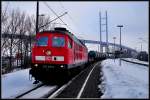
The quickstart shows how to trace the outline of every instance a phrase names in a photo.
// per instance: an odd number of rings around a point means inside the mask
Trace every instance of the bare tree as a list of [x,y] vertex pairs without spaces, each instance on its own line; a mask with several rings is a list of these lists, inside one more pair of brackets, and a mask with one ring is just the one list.
[[[39,20],[39,24],[38,28],[39,26],[39,31],[48,30],[50,29],[50,24],[47,24],[47,22],[50,22],[50,17],[49,16],[47,17],[40,17]],[[46,25],[44,27],[40,28],[42,25]]]
[[[2,28],[2,34],[10,35],[10,37],[8,38],[2,38],[2,43],[1,47],[2,51],[2,56],[8,57],[9,59],[9,63],[8,70],[11,70],[12,68],[12,62],[13,58],[17,52],[18,53],[21,54],[21,65],[23,69],[23,66],[27,67],[29,63],[29,60],[27,59],[29,56],[31,60],[31,49],[34,41],[33,37],[35,36],[36,24],[35,16],[30,16],[23,12],[22,12],[18,9],[11,9],[13,10],[9,12],[11,13],[6,13],[7,11],[7,7],[5,7],[2,11],[2,17],[1,15],[2,24],[1,22]],[[50,22],[50,17],[40,17],[39,20],[39,27],[46,24],[48,22]],[[50,28],[50,24],[47,24],[46,26],[41,29],[39,29],[40,31],[45,30],[51,29]],[[15,35],[19,35],[21,37],[17,39],[13,37]],[[30,38],[23,38],[23,36],[27,36]],[[17,67],[18,65],[18,59],[17,61]],[[30,62],[31,64],[31,61]]]
[[8,17],[7,15],[7,11],[9,4],[8,2],[4,9],[2,9],[1,18],[1,23],[4,24],[5,22],[6,20],[7,22]]
[[[2,34],[10,34],[10,37],[9,38],[5,38],[1,41],[3,41],[3,43],[1,47],[3,48],[2,53],[3,51],[3,55],[8,54],[7,56],[9,57],[9,69],[7,70],[11,70],[12,66],[12,62],[14,54],[13,52],[16,52],[16,50],[14,46],[14,44],[16,41],[13,37],[14,34],[16,34],[20,33],[23,27],[21,28],[19,27],[23,26],[24,21],[23,23],[23,21],[25,17],[25,14],[24,13],[20,14],[22,13],[17,9],[16,10],[12,10],[12,12],[8,15],[6,13],[4,17],[4,13],[2,19],[3,19],[2,26]],[[5,18],[6,14],[8,16],[10,16],[6,18],[8,19]],[[4,9],[3,11],[5,11]]]
[[14,39],[13,38],[13,34],[17,34],[18,31],[20,27],[19,26],[21,25],[21,21],[22,19],[17,18],[21,16],[21,15],[19,10],[13,10],[10,16],[11,16],[10,19],[10,24],[11,26],[9,32],[11,34],[10,41],[10,48],[9,46],[10,50],[9,48],[10,54],[10,69],[12,66],[12,60],[13,52],[12,52],[14,48],[13,45]]

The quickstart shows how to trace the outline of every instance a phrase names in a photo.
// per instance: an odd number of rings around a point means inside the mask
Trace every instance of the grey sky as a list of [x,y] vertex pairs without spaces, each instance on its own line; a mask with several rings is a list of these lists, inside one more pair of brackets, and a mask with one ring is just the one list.
[[[144,38],[147,42],[142,42],[143,48],[144,50],[148,51],[148,33],[149,33],[148,26],[149,26],[148,21],[149,23],[148,16],[148,9],[149,7],[148,2],[144,1],[145,2],[139,1],[141,2],[114,2],[116,1],[108,2],[99,2],[101,1],[95,2],[75,2],[71,1],[73,2],[47,2],[52,9],[59,15],[60,15],[66,11],[68,12],[70,16],[66,15],[62,17],[63,21],[72,29],[68,29],[72,32],[78,37],[86,39],[97,40],[99,40],[99,11],[101,11],[103,17],[105,15],[105,11],[107,10],[108,16],[108,24],[109,42],[113,42],[113,37],[115,36],[117,37],[116,41],[119,45],[119,28],[115,26],[119,24],[125,25],[122,29],[122,44],[128,46],[132,48],[137,48],[135,49],[140,50],[140,44],[137,43],[141,41],[141,40],[137,39],[141,37]],[[36,2],[9,2],[9,8],[8,9],[10,10],[14,8],[20,8],[20,10],[24,11],[28,14],[32,15],[32,14],[36,15]],[[41,14],[45,14],[46,16],[50,16],[52,19],[56,17],[46,6],[41,0],[40,4],[39,13]],[[97,49],[97,45],[88,45],[89,49]],[[2,2],[2,7],[6,6],[7,2]],[[102,40],[105,41],[105,33],[103,33],[103,35]],[[61,23],[63,23],[59,20],[56,21]]]

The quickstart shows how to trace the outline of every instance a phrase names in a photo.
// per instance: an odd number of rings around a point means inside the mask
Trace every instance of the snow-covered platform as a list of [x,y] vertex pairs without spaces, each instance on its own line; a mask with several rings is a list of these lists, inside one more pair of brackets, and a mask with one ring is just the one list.
[[102,88],[104,92],[104,95],[100,98],[149,98],[149,82],[148,78],[149,74],[149,70],[148,67],[144,67],[143,65],[139,65],[135,64],[129,62],[121,61],[122,65],[120,67],[119,64],[119,59],[117,59],[116,58],[115,63],[113,59],[106,59],[108,60],[104,60],[101,64],[103,75],[103,80],[104,80],[100,86],[99,84],[99,88]]

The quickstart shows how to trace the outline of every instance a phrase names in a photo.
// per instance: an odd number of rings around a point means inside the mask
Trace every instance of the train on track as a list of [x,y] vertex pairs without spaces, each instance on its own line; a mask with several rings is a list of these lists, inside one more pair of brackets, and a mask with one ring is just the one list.
[[89,51],[88,56],[88,61],[91,62],[99,60],[103,60],[107,58],[107,54],[106,53],[102,53],[97,51]]
[[36,41],[32,49],[32,65],[29,73],[36,79],[41,81],[46,80],[48,80],[52,75],[52,73],[55,73],[60,75],[61,76],[65,76],[65,78],[67,78],[66,76],[69,76],[71,68],[72,69],[84,69],[80,67],[83,66],[84,66],[90,61],[98,60],[100,57],[98,52],[92,51],[88,54],[88,50],[85,44],[81,41],[65,28],[58,27],[53,30],[47,31],[43,31],[36,34]]

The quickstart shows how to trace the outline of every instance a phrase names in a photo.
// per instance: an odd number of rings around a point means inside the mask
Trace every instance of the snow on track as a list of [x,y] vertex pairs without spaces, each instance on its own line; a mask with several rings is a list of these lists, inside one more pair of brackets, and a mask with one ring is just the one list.
[[149,66],[149,62],[143,61],[137,60],[139,59],[129,58],[123,58],[121,59],[129,62],[131,62],[136,63],[142,65]]
[[21,97],[21,99],[24,98],[24,99],[29,98],[33,99],[34,98],[43,98],[44,96],[49,94],[53,92],[57,87],[58,86],[43,86],[39,88]]
[[31,90],[31,89],[36,87],[42,84],[42,83],[37,84],[33,84],[34,78],[31,82],[29,79],[29,69],[25,69],[23,70],[22,70],[6,74],[5,74],[1,76],[2,83],[1,87],[2,87],[1,93],[2,91],[2,98],[14,98],[19,95],[29,90]]
[[[2,98],[14,98],[32,89],[41,85],[43,84],[40,82],[37,84],[33,84],[34,80],[34,78],[31,82],[29,79],[29,70],[31,69],[25,69],[23,70],[22,70],[6,74],[2,75]],[[52,86],[45,86],[45,85],[41,87],[34,90],[35,91],[30,92],[30,94],[27,94],[20,98],[40,98],[54,91],[57,87],[56,85]]]

